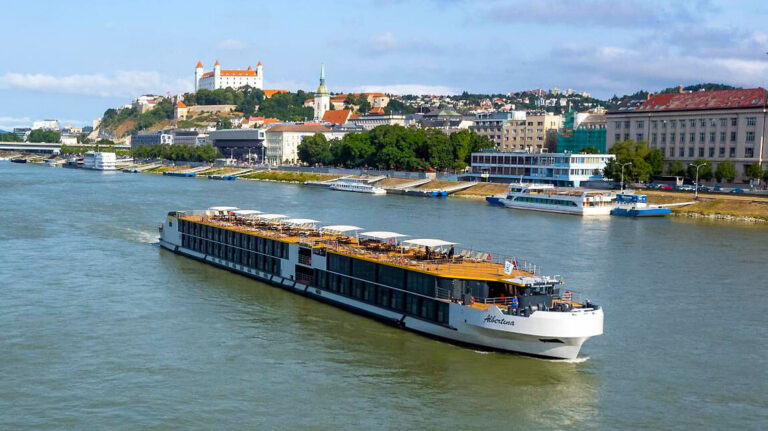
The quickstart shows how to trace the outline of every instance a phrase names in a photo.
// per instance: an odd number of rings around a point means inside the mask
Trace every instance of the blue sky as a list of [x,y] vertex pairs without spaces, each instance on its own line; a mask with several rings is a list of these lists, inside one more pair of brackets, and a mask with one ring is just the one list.
[[266,88],[315,89],[321,61],[325,63],[330,91],[372,90],[402,93],[507,92],[533,88],[572,88],[602,97],[705,81],[724,82],[740,86],[768,86],[768,29],[765,25],[768,2],[712,0],[670,1],[638,0],[552,0],[464,1],[460,0],[294,1],[173,1],[90,2],[66,1],[3,2],[0,35],[4,60],[0,68],[0,129],[29,125],[34,119],[57,118],[65,123],[88,124],[107,108],[124,104],[139,94],[189,91],[193,86],[194,66],[199,59],[208,71],[217,58],[225,68],[243,68],[263,61]]

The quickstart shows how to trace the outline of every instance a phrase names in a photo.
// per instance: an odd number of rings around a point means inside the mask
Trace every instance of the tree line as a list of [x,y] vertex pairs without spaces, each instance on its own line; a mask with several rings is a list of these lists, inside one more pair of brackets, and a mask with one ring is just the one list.
[[[608,161],[603,171],[604,176],[615,181],[621,181],[621,166],[625,164],[623,172],[625,181],[634,182],[648,182],[652,177],[664,174],[664,156],[659,149],[648,149],[646,142],[635,142],[631,140],[616,143],[608,152],[615,155],[617,159]],[[719,182],[733,182],[738,175],[735,167],[731,161],[722,161],[717,164],[717,168],[713,170],[711,162],[700,158],[685,166],[678,160],[669,161],[666,171],[667,175],[684,177],[694,181],[696,177],[696,166],[700,166],[698,170],[698,179],[709,182],[713,177]],[[768,180],[768,170],[763,170],[759,163],[754,163],[745,169],[745,174],[748,178]]]
[[310,165],[337,166],[349,168],[372,167],[383,169],[423,170],[431,168],[438,170],[453,169],[462,170],[469,164],[471,153],[495,146],[488,138],[467,130],[463,130],[448,135],[438,129],[421,129],[407,128],[397,125],[383,125],[366,132],[345,134],[341,139],[327,139],[324,135],[320,134],[305,138],[298,148],[298,154],[301,161]]
[[219,156],[219,152],[211,144],[201,146],[183,145],[162,145],[138,146],[132,149],[131,153],[134,158],[145,159],[164,159],[174,161],[183,161],[212,162]]
[[236,105],[235,110],[247,117],[257,114],[261,116],[275,118],[285,121],[301,121],[312,118],[314,113],[312,108],[303,106],[306,99],[312,95],[300,90],[295,93],[278,93],[267,99],[263,91],[249,86],[236,89],[227,87],[214,90],[201,89],[194,93],[184,93],[184,103],[191,106],[196,105]]

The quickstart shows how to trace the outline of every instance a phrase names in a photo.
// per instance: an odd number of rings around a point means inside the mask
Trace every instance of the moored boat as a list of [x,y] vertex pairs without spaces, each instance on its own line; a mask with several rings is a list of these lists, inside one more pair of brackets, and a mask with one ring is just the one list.
[[[506,196],[495,201],[508,208],[587,216],[608,215],[615,204],[615,194],[611,192],[579,189],[567,190],[560,190],[549,184],[519,183],[511,183]],[[494,202],[489,200],[490,204]]]
[[340,191],[364,193],[379,195],[386,194],[386,189],[369,184],[368,184],[360,180],[348,178],[343,178],[337,180],[330,185],[330,189]]
[[394,232],[366,231],[359,227],[346,225],[317,226],[317,220],[293,219],[281,214],[265,214],[255,210],[242,210],[232,207],[212,207],[206,210],[171,211],[160,228],[160,245],[166,249],[337,306],[421,333],[458,343],[549,358],[571,359],[576,357],[585,341],[603,333],[603,310],[590,301],[580,301],[572,291],[563,290],[561,278],[541,274],[537,266],[517,259],[467,250],[455,251],[455,243],[436,239],[402,239],[408,236]]
[[647,195],[637,195],[630,193],[619,193],[616,198],[617,205],[611,211],[611,215],[629,217],[662,217],[671,214],[671,209],[656,205],[649,205],[647,202]]

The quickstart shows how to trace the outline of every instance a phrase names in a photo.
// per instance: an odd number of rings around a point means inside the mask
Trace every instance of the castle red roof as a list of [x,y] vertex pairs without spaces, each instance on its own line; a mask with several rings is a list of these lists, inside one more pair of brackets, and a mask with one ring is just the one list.
[[751,108],[764,107],[768,102],[768,92],[762,87],[757,88],[711,91],[703,91],[687,93],[663,93],[652,96],[644,102],[634,106],[618,110],[625,112],[648,112],[671,111],[707,110],[722,109]]

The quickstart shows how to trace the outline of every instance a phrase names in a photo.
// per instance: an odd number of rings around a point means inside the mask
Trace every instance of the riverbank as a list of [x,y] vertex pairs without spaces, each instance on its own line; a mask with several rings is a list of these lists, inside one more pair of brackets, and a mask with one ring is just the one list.
[[[697,202],[692,205],[672,208],[672,215],[696,218],[704,218],[721,221],[755,223],[768,223],[768,197],[742,196],[737,194],[709,193],[700,193]],[[676,193],[648,190],[642,192],[648,195],[649,204],[670,204],[693,201],[693,193]]]

